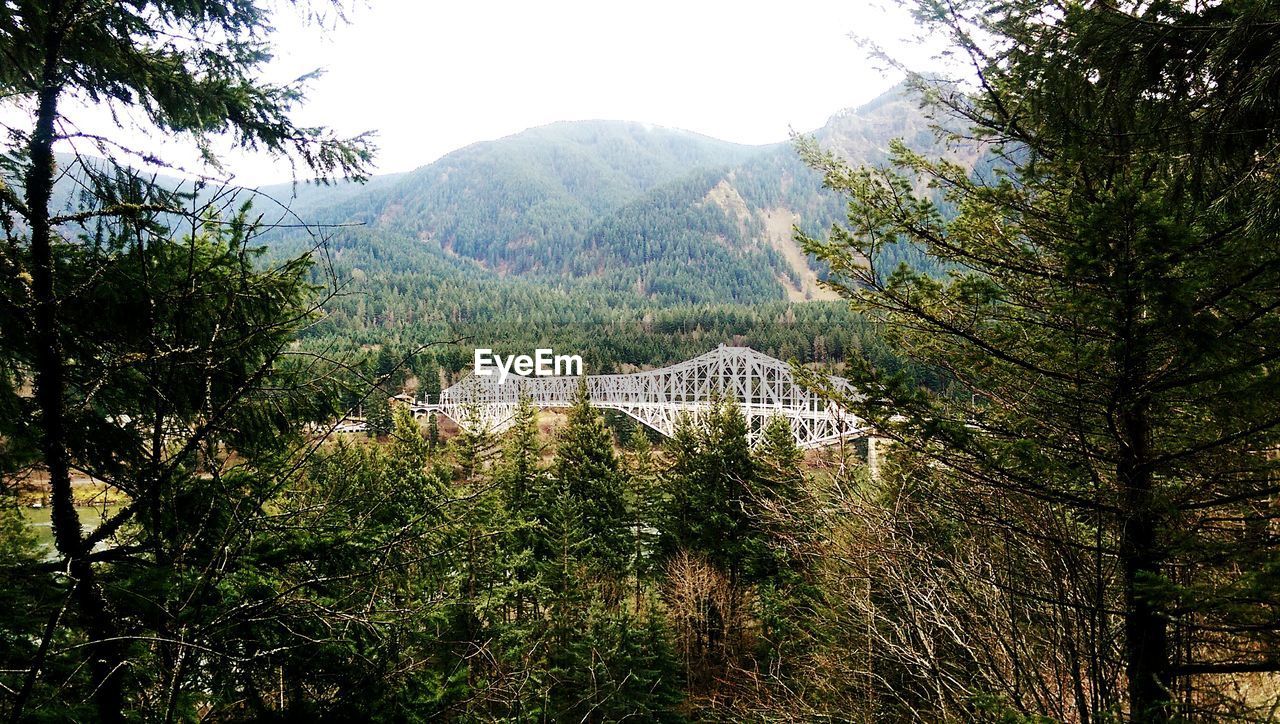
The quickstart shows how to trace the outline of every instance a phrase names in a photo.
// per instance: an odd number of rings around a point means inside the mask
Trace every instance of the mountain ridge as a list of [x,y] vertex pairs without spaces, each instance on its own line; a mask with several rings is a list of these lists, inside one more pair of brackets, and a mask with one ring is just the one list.
[[[628,121],[559,121],[461,148],[410,172],[373,176],[366,184],[286,184],[261,187],[254,192],[290,207],[280,210],[258,202],[268,224],[278,216],[290,227],[301,221],[339,229],[358,224],[360,230],[326,231],[334,269],[345,278],[356,274],[385,276],[394,287],[398,276],[425,265],[442,274],[488,274],[498,280],[516,278],[554,288],[583,289],[650,305],[800,301],[833,298],[820,284],[827,271],[795,244],[793,227],[818,235],[844,214],[844,201],[823,188],[822,177],[804,164],[790,142],[756,145],[737,144],[690,131]],[[917,148],[941,150],[927,116],[899,86],[861,106],[838,111],[810,135],[858,165],[885,161],[890,140],[900,136]],[[277,255],[302,253],[317,242],[308,229],[284,228],[267,231],[263,238]]]
[[[824,299],[832,296],[819,285],[826,271],[793,242],[791,226],[817,234],[842,216],[844,202],[822,188],[822,178],[804,164],[788,142],[750,146],[717,139],[694,132],[631,121],[559,121],[462,148],[387,182],[376,176],[369,190],[334,194],[330,203],[322,192],[299,206],[301,216],[329,223],[362,223],[374,233],[367,238],[377,244],[380,236],[436,247],[449,257],[475,262],[494,275],[629,294],[656,304]],[[917,147],[942,149],[919,105],[899,85],[864,105],[838,111],[810,135],[857,164],[884,162],[890,139],[902,136]]]

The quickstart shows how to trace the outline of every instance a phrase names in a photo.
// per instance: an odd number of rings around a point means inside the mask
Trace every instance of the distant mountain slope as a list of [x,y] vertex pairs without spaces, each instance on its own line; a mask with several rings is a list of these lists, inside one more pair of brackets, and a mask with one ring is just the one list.
[[[693,301],[760,298],[802,300],[832,296],[817,286],[819,271],[793,241],[793,224],[814,231],[831,223],[842,208],[842,201],[822,188],[820,177],[802,163],[789,143],[762,152],[733,167],[701,170],[651,191],[594,225],[575,257],[579,274],[588,265],[609,269],[617,284],[633,285],[653,296]],[[720,286],[732,290],[733,297],[725,297]]]
[[360,221],[435,242],[447,251],[482,262],[505,273],[520,274],[539,271],[558,256],[554,246],[579,239],[599,217],[618,208],[649,189],[701,167],[734,164],[759,151],[755,148],[721,141],[693,133],[626,122],[592,121],[555,123],[493,141],[474,144],[403,176],[398,182],[339,204],[327,214],[333,220]]
[[[418,170],[392,178],[376,178],[366,187],[309,187],[298,195],[297,209],[304,218],[328,222],[363,222],[368,232],[358,238],[380,247],[368,257],[394,269],[410,256],[405,245],[425,245],[459,261],[473,261],[498,277],[518,277],[555,287],[582,287],[661,304],[830,298],[818,283],[825,271],[799,249],[792,238],[793,225],[818,234],[843,215],[843,201],[822,188],[821,178],[802,163],[789,142],[752,148],[691,133],[624,122],[592,121],[557,123],[460,149]],[[920,108],[897,88],[864,105],[836,113],[814,136],[855,163],[883,162],[892,138],[905,138],[914,148],[941,151]],[[909,257],[911,249],[893,252]]]
[[[376,176],[366,184],[274,185],[227,200],[228,211],[250,197],[265,221],[287,223],[261,236],[274,258],[311,252],[318,239],[296,221],[324,224],[315,280],[339,282],[339,294],[304,336],[336,348],[387,345],[407,351],[427,342],[462,339],[463,345],[441,345],[430,356],[447,370],[462,370],[469,361],[465,340],[514,352],[535,344],[591,351],[597,365],[657,363],[722,342],[750,344],[781,358],[840,360],[850,343],[863,350],[879,343],[843,303],[787,304],[831,295],[818,285],[825,271],[798,248],[792,238],[793,225],[818,234],[844,215],[844,200],[822,188],[821,178],[802,163],[789,142],[751,147],[640,124],[600,121],[559,123],[461,149],[411,173]],[[926,153],[942,152],[918,106],[896,89],[859,108],[840,111],[812,135],[856,164],[881,162],[895,136]],[[76,208],[76,175],[73,169],[58,187],[58,207]],[[919,259],[914,248],[889,249],[887,258]],[[959,161],[982,167],[961,152]],[[291,205],[287,214],[272,199]]]
[[[720,301],[785,297],[794,301],[831,298],[835,295],[818,284],[825,271],[794,242],[794,226],[818,235],[844,215],[844,200],[822,188],[822,178],[802,163],[791,144],[781,144],[764,149],[734,166],[698,170],[676,181],[655,188],[595,224],[578,246],[565,255],[566,263],[560,272],[577,277],[590,277],[611,288],[632,288],[658,301]],[[902,138],[915,148],[942,153],[929,122],[914,101],[896,89],[856,109],[840,111],[812,135],[856,164],[885,162],[891,139]],[[891,249],[898,258],[911,258],[913,249]],[[972,167],[975,158],[949,154]]]

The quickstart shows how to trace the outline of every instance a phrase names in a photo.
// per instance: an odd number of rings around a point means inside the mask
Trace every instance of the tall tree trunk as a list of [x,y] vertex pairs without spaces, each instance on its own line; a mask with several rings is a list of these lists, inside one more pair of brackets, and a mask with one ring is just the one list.
[[52,492],[52,524],[56,549],[67,562],[74,587],[78,613],[93,641],[101,641],[90,649],[95,701],[100,722],[121,721],[122,695],[119,672],[122,664],[122,650],[115,634],[115,628],[86,549],[71,487],[66,418],[66,368],[60,338],[50,208],[54,174],[53,146],[61,85],[58,68],[63,36],[60,2],[53,2],[49,11],[50,23],[45,40],[45,56],[38,96],[35,128],[29,144],[30,168],[25,179],[26,204],[30,215],[30,259],[34,307],[33,324],[35,351],[35,399],[39,409],[40,445]]
[[1120,555],[1124,573],[1125,613],[1125,658],[1131,721],[1159,723],[1170,721],[1170,657],[1167,620],[1143,588],[1160,573],[1162,560],[1157,539],[1159,516],[1152,493],[1153,476],[1148,463],[1148,423],[1144,408],[1123,412],[1120,422],[1128,443],[1122,448],[1118,477],[1124,493],[1125,515],[1122,521]]

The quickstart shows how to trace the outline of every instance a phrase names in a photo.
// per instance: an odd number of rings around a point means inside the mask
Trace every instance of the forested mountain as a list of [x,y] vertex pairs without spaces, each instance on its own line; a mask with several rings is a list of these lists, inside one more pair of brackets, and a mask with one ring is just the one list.
[[[362,267],[364,274],[403,271],[409,259],[426,250],[473,262],[497,277],[519,277],[564,288],[581,288],[659,305],[822,299],[832,296],[817,285],[824,269],[801,252],[792,238],[793,224],[813,232],[840,219],[843,204],[821,188],[821,179],[800,161],[789,142],[753,147],[719,141],[696,134],[626,122],[590,121],[557,123],[461,149],[415,171],[392,178],[375,177],[368,186],[301,187],[294,206],[299,215],[311,221],[363,224],[370,233],[359,239],[378,248],[358,251],[376,268]],[[854,162],[881,162],[892,139],[903,138],[916,147],[936,147],[927,119],[899,87],[860,107],[839,112],[813,136]],[[298,239],[285,234],[275,242],[285,249],[295,249]],[[293,189],[278,187],[265,190],[276,198],[288,198]]]
[[[826,190],[789,141],[752,148],[686,132],[620,121],[559,122],[463,148],[413,172],[375,176],[366,183],[276,185],[233,195],[205,187],[200,198],[228,214],[249,198],[266,225],[282,224],[261,237],[277,260],[319,249],[313,280],[340,287],[340,294],[326,303],[324,319],[304,332],[309,343],[407,354],[424,343],[463,339],[462,345],[433,347],[410,362],[415,372],[462,370],[474,344],[513,353],[545,343],[582,352],[594,371],[669,363],[722,343],[744,343],[785,359],[835,363],[857,348],[889,365],[877,342],[842,303],[832,301],[815,308],[788,310],[788,303],[835,299],[818,284],[825,268],[802,252],[793,238],[793,226],[818,234],[843,216],[843,202]],[[937,148],[933,133],[916,103],[897,87],[864,106],[839,112],[812,136],[854,162],[883,162],[891,139],[901,138],[915,147]],[[54,206],[72,209],[89,170],[64,157]],[[923,261],[907,248],[883,252]],[[161,176],[156,182],[172,189],[179,181]]]
[[432,240],[451,252],[519,273],[540,267],[526,250],[546,242],[581,238],[594,222],[652,188],[703,167],[735,164],[758,152],[756,148],[721,141],[693,133],[626,122],[586,121],[554,123],[492,141],[477,143],[451,153],[433,163],[401,176],[396,183],[376,187],[335,204],[318,194],[301,200],[300,209],[326,221],[358,221],[380,228],[405,232],[424,240]]
[[[409,368],[424,380],[465,369],[472,346],[488,346],[508,354],[543,345],[580,351],[593,371],[669,363],[723,343],[743,343],[780,358],[837,363],[856,351],[889,366],[896,364],[846,305],[818,284],[825,268],[803,252],[793,238],[793,225],[816,234],[842,218],[843,206],[787,142],[757,147],[736,145],[685,132],[621,122],[560,122],[465,148],[411,173],[371,178],[370,183],[264,188],[267,220],[280,217],[275,201],[288,202],[296,219],[328,225],[316,274],[342,284],[342,293],[326,305],[326,318],[306,331],[308,343],[350,348],[380,348],[384,357],[410,356]],[[883,162],[892,138],[937,149],[927,118],[898,87],[862,107],[839,112],[812,135],[853,162]],[[278,258],[315,249],[315,231],[291,227],[269,232],[265,238]],[[882,252],[890,263],[905,255],[930,268],[909,246]],[[411,354],[425,343],[462,340]],[[794,302],[822,302],[789,309]]]
[[[327,232],[334,271],[365,297],[365,307],[385,308],[391,294],[424,294],[443,283],[481,284],[500,297],[519,291],[503,283],[515,279],[629,306],[651,307],[835,299],[819,285],[825,266],[802,252],[793,238],[793,226],[814,234],[841,220],[843,202],[822,188],[821,178],[801,161],[789,141],[759,147],[734,144],[690,132],[619,121],[558,122],[465,147],[413,172],[373,176],[366,183],[282,184],[230,195],[217,204],[229,212],[250,197],[266,224],[283,224],[263,237],[277,256],[300,253],[316,246],[314,231],[301,224],[338,225]],[[890,140],[901,138],[914,148],[940,149],[925,115],[902,88],[894,88],[861,107],[841,110],[811,136],[855,164],[885,161]],[[72,157],[62,157],[54,207],[73,208],[85,172]],[[884,251],[890,262],[900,255],[922,262],[908,247]],[[181,183],[162,174],[155,182],[168,189]],[[951,153],[972,169],[975,157]],[[211,185],[201,192],[202,202],[218,192]]]
[[[592,272],[588,261],[611,270],[604,275],[610,288],[634,288],[651,298],[667,299],[684,294],[691,301],[725,299],[715,283],[733,287],[734,298],[808,300],[834,297],[817,285],[825,269],[801,251],[793,238],[794,225],[815,234],[843,218],[843,201],[822,188],[822,179],[800,160],[789,142],[767,147],[733,167],[699,171],[655,190],[596,225],[588,235],[570,271],[580,275]],[[863,106],[840,111],[810,135],[854,164],[885,162],[890,141],[899,137],[916,148],[939,149],[927,118],[901,88],[894,88]],[[976,157],[972,153],[955,155],[960,162],[972,168]],[[696,275],[685,266],[690,261],[699,267]]]

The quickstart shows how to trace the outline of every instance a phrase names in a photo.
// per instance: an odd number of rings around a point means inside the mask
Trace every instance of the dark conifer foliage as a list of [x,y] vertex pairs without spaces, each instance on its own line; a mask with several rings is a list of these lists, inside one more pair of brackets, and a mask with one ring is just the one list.
[[584,381],[579,387],[565,425],[558,436],[556,463],[552,471],[562,494],[569,497],[565,504],[577,507],[588,556],[598,563],[600,574],[625,573],[631,547],[627,535],[628,519],[626,513],[624,493],[624,476],[620,462],[614,450],[612,436],[601,415],[591,404]]
[[757,467],[748,447],[746,422],[733,399],[725,399],[703,418],[687,418],[680,424],[670,445],[672,461],[666,475],[666,487],[670,502],[664,529],[663,549],[671,553],[680,550],[699,553],[727,573],[733,583],[753,580],[760,562],[761,543],[751,511]]
[[[209,140],[218,133],[240,145],[296,160],[319,176],[361,175],[371,156],[362,139],[338,139],[322,128],[299,128],[288,118],[304,88],[263,83],[257,73],[270,57],[263,49],[268,12],[259,2],[106,4],[58,1],[6,3],[0,10],[0,96],[26,104],[29,122],[7,132],[0,174],[0,213],[5,237],[0,272],[0,342],[3,407],[18,414],[4,423],[17,451],[34,451],[49,480],[56,546],[68,612],[31,634],[42,643],[13,690],[15,718],[33,703],[55,640],[69,643],[84,662],[67,703],[92,698],[95,718],[118,722],[146,691],[160,713],[182,706],[185,694],[177,676],[208,630],[178,616],[178,607],[198,604],[208,590],[191,578],[224,543],[236,551],[245,522],[230,511],[262,504],[272,489],[272,471],[296,440],[290,433],[325,404],[326,395],[304,369],[290,365],[285,350],[314,311],[305,257],[264,268],[256,265],[253,224],[235,202],[206,207],[113,163],[56,166],[53,145],[78,138],[104,156],[130,156],[114,138],[82,137],[62,109],[77,97],[136,114],[160,132],[188,138],[211,159]],[[72,472],[93,475],[129,497],[129,503],[97,529],[83,530],[72,492]],[[53,206],[54,180],[62,172],[81,183],[83,203],[64,212]],[[137,642],[148,636],[157,644],[145,652],[159,659],[159,678],[153,681],[127,664],[149,647]],[[142,597],[120,595],[142,585],[129,561],[151,561],[157,572]],[[234,471],[222,451],[229,447],[259,465]],[[186,221],[184,233],[168,229],[178,219]],[[107,555],[96,548],[114,540]]]
[[[930,654],[889,632],[923,699],[909,705],[942,711],[983,700],[1021,713],[1085,720],[1121,714],[1138,722],[1263,715],[1275,698],[1228,695],[1224,679],[1280,670],[1272,625],[1277,590],[1269,574],[1280,553],[1272,526],[1280,380],[1273,365],[1280,333],[1277,235],[1277,14],[1273,5],[1248,2],[1055,4],[1016,2],[992,8],[985,3],[919,4],[921,15],[973,63],[981,81],[973,87],[929,77],[917,81],[933,105],[993,148],[1001,161],[983,178],[899,142],[888,169],[854,169],[804,143],[804,154],[851,203],[848,225],[808,247],[826,260],[852,300],[882,324],[896,350],[948,374],[962,394],[937,395],[883,371],[859,377],[872,405],[861,405],[910,452],[911,462],[888,504],[901,515],[891,530],[914,529],[915,554],[934,557],[932,611],[916,625],[949,627],[958,634]],[[877,248],[905,239],[953,271],[944,279],[917,268],[878,264]],[[943,190],[955,217],[916,192],[926,184]],[[919,613],[919,588],[892,592]],[[889,562],[925,575],[911,556]],[[929,693],[946,671],[966,672]]]

